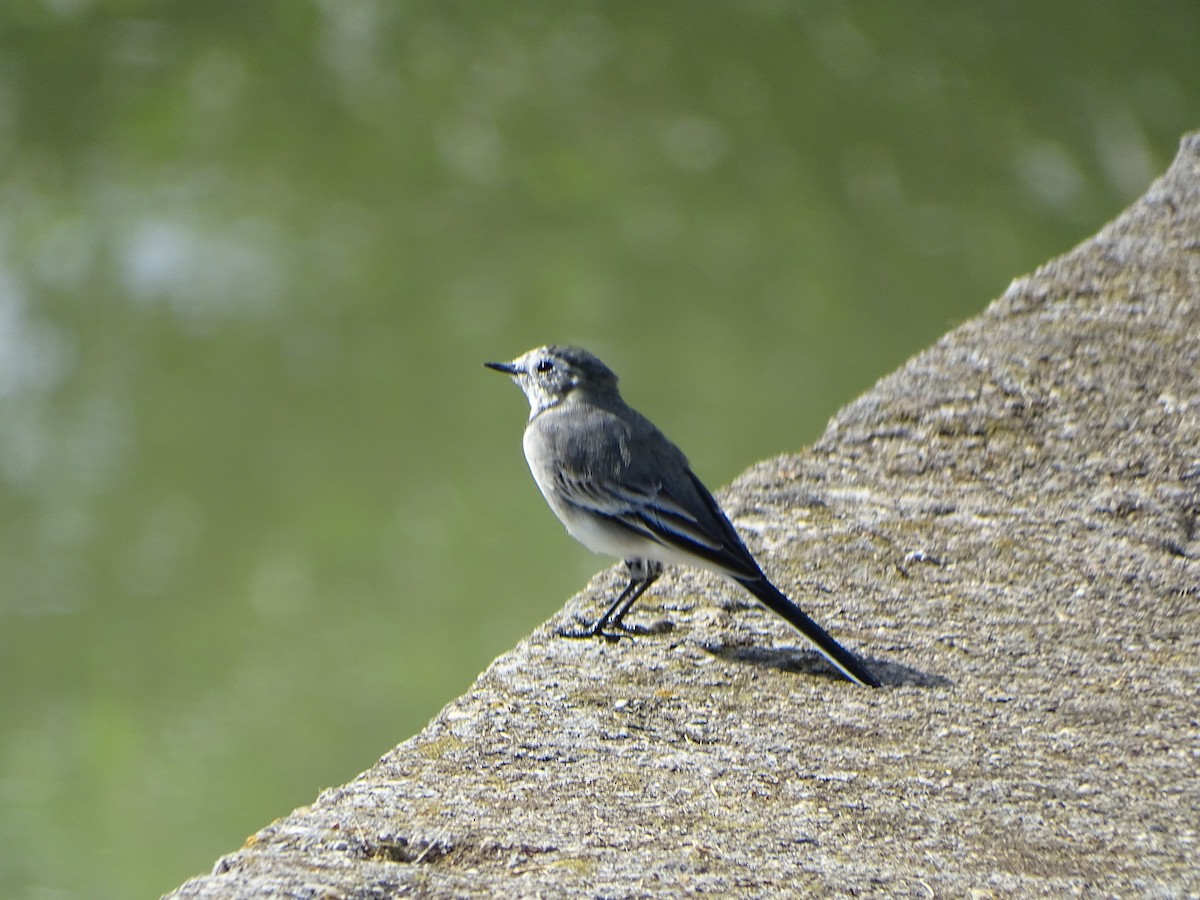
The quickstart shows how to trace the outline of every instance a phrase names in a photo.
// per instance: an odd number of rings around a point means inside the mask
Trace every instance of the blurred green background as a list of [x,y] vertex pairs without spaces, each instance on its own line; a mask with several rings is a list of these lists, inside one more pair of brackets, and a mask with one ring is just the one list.
[[756,460],[811,443],[834,410],[1003,291],[1011,279],[1085,238],[1142,191],[1173,157],[1181,133],[1200,124],[1200,3],[1010,2],[479,3],[384,0],[6,0],[0,21],[0,895],[32,898],[153,896],[200,872],[262,825],[354,775],[417,730],[498,654],[556,611],[605,562],[569,541],[538,496],[519,450],[526,407],[516,388],[479,365],[549,341],[583,342],[621,374],[627,397],[661,424],[715,488]]

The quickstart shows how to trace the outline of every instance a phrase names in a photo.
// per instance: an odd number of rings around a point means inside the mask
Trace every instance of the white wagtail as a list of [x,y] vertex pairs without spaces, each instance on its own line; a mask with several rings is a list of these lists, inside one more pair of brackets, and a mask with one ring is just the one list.
[[591,627],[577,632],[559,632],[568,637],[616,637],[608,629],[634,630],[620,624],[634,603],[662,573],[664,564],[681,564],[708,569],[735,580],[771,610],[789,622],[850,680],[873,688],[881,684],[856,656],[845,649],[769,581],[711,494],[691,470],[685,455],[643,416],[627,405],[618,392],[616,375],[591,353],[576,347],[548,346],[531,350],[511,362],[484,364],[512,376],[527,398],[531,411],[523,442],[524,453],[538,487],[569,533],[592,551],[625,560],[631,582]]

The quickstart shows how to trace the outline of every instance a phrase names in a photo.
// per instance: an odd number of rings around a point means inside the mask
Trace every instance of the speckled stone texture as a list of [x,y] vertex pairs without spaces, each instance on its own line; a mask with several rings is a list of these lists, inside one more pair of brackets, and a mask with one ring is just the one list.
[[[1063,895],[1185,896],[1200,893],[1200,134],[1193,134],[1166,176],[1122,216],[1074,251],[1017,282],[982,315],[952,332],[839,414],[815,447],[755,466],[721,496],[769,573],[838,638],[864,655],[886,684],[875,692],[839,680],[790,630],[735,587],[703,573],[673,571],[655,586],[630,620],[673,623],[671,630],[612,643],[563,640],[549,623],[496,662],[420,734],[395,748],[371,770],[262,830],[173,897],[629,897],[695,894],[766,896],[805,892],[872,896]],[[595,613],[622,579],[616,568],[600,574],[563,614]]]

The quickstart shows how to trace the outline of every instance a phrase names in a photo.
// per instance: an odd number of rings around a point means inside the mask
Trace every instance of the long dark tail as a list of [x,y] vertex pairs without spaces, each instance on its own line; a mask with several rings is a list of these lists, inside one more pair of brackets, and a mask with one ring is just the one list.
[[880,682],[855,655],[845,649],[818,624],[763,576],[752,579],[736,579],[740,584],[771,610],[786,620],[818,649],[820,653],[844,674],[847,679],[865,686],[880,687]]

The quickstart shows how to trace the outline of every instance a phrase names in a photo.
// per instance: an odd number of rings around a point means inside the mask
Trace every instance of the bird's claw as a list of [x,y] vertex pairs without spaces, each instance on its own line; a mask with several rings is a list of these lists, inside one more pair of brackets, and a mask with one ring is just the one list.
[[629,625],[622,623],[617,623],[614,627],[618,631],[608,631],[599,623],[575,629],[561,628],[555,633],[560,637],[571,639],[584,639],[596,637],[600,637],[611,643],[618,642],[622,636],[630,637],[656,635],[674,630],[674,623],[665,619],[650,625]]
[[620,635],[604,631],[597,624],[574,630],[570,630],[566,628],[561,628],[557,630],[556,634],[560,637],[571,639],[586,639],[596,637],[601,637],[611,643],[619,640]]

